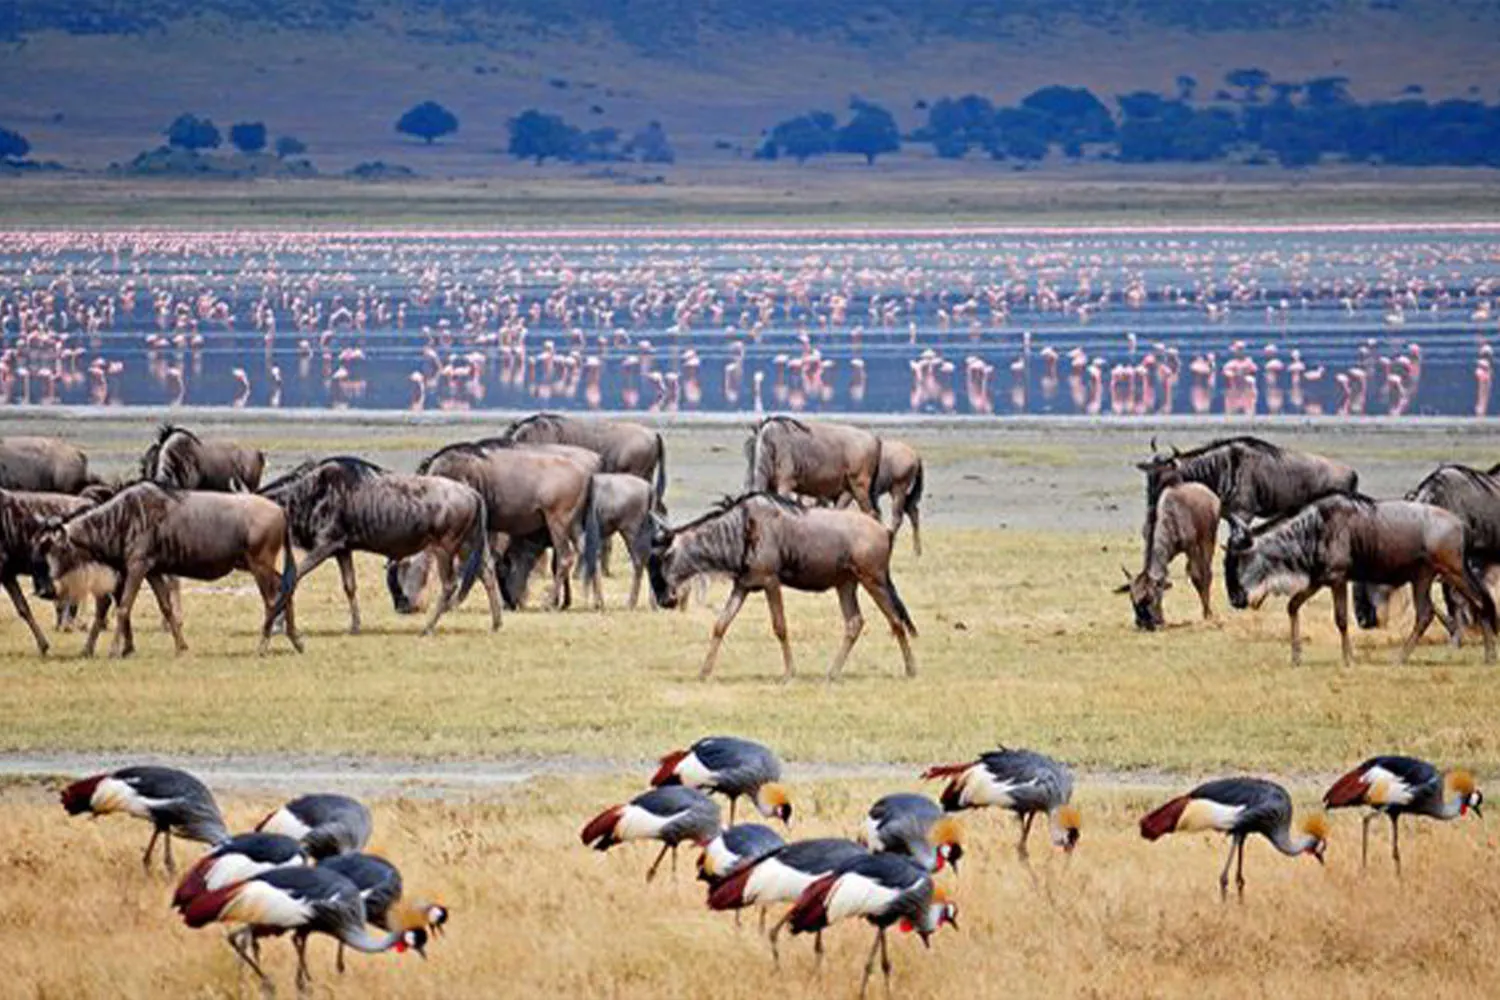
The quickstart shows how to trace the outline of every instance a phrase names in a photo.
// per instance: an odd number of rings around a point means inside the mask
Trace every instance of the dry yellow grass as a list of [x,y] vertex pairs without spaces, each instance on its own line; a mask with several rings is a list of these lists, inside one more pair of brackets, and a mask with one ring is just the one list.
[[[187,584],[184,599],[189,653],[175,657],[149,597],[137,605],[138,656],[125,661],[76,659],[82,636],[61,636],[54,657],[40,661],[22,627],[11,617],[0,650],[0,738],[6,751],[95,750],[209,754],[262,751],[432,757],[550,755],[629,760],[650,757],[703,732],[735,732],[762,738],[792,760],[931,762],[1003,741],[1038,746],[1089,769],[1152,768],[1198,773],[1233,767],[1328,774],[1373,753],[1400,750],[1491,771],[1500,761],[1500,686],[1475,645],[1454,651],[1432,640],[1404,668],[1392,664],[1396,630],[1359,635],[1357,666],[1341,669],[1326,597],[1306,609],[1307,666],[1289,667],[1285,614],[1268,605],[1260,614],[1230,613],[1217,595],[1220,621],[1195,623],[1196,599],[1184,583],[1168,595],[1168,618],[1180,624],[1155,635],[1135,632],[1125,600],[1109,593],[1138,543],[1117,536],[955,530],[930,532],[927,557],[918,562],[902,538],[894,576],[922,631],[916,643],[921,673],[912,682],[899,678],[899,655],[879,614],[865,601],[867,627],[841,684],[822,680],[842,627],[832,596],[793,596],[787,609],[800,676],[785,686],[762,598],[749,601],[729,636],[717,675],[707,684],[695,680],[714,614],[702,606],[684,614],[625,611],[509,614],[500,634],[490,635],[480,593],[440,625],[437,637],[419,638],[420,620],[394,615],[375,559],[360,560],[366,634],[348,637],[344,599],[331,566],[310,577],[298,598],[308,652],[299,658],[278,638],[267,658],[253,656],[260,604],[249,589]],[[610,580],[609,600],[622,604],[625,579]]]
[[[1495,836],[1477,822],[1407,825],[1405,880],[1392,876],[1382,836],[1369,873],[1359,872],[1357,819],[1338,815],[1326,870],[1309,859],[1284,859],[1258,840],[1247,850],[1247,901],[1220,905],[1215,883],[1225,844],[1218,837],[1192,836],[1145,844],[1133,824],[1161,795],[1155,791],[1101,793],[1084,789],[1084,840],[1070,864],[1048,851],[1038,857],[1036,886],[1013,858],[1015,824],[994,814],[967,817],[969,854],[954,888],[962,930],[943,930],[928,953],[902,934],[894,940],[895,995],[901,997],[1368,997],[1486,995],[1500,976],[1500,893]],[[343,981],[332,973],[333,948],[325,938],[310,948],[317,996],[716,998],[854,996],[870,932],[865,926],[838,926],[821,977],[814,972],[808,941],[794,940],[778,974],[750,918],[739,931],[727,915],[707,912],[686,851],[678,880],[642,881],[652,848],[637,843],[601,856],[579,845],[575,832],[596,809],[633,792],[637,781],[541,781],[500,799],[457,802],[375,801],[376,847],[402,866],[411,893],[435,893],[454,909],[449,934],[434,944],[425,963],[411,956],[356,956]],[[130,819],[70,820],[44,789],[27,783],[0,791],[0,920],[8,943],[4,995],[20,997],[257,997],[217,930],[187,931],[167,907],[171,884],[162,874],[142,875],[138,861],[148,827]],[[828,782],[797,788],[807,809],[798,836],[852,834],[868,801],[893,787],[863,782]],[[273,799],[220,796],[232,826],[245,826],[273,805]],[[268,966],[283,995],[291,995],[291,945],[271,941]],[[1303,787],[1299,807],[1315,796]]]

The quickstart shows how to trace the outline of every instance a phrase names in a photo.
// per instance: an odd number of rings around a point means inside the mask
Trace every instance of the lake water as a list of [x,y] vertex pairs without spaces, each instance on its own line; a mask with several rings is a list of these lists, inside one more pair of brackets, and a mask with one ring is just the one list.
[[1014,413],[1251,411],[1470,414],[1487,407],[1488,341],[1500,335],[1500,231],[1490,228],[1356,229],[956,233],[610,232],[546,234],[168,233],[16,233],[0,235],[0,316],[5,348],[0,385],[8,402],[230,405],[383,409],[550,409]]

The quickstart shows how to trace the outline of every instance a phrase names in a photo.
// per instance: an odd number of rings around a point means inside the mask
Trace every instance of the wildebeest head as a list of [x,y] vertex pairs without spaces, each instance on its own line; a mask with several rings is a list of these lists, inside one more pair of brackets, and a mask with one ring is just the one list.
[[68,536],[67,528],[61,519],[54,517],[46,520],[34,543],[32,572],[34,591],[39,598],[46,600],[62,599],[77,602],[93,597],[113,594],[118,584],[118,576],[113,569],[100,563]]
[[1136,628],[1146,631],[1153,631],[1165,625],[1162,608],[1162,596],[1172,585],[1170,578],[1154,579],[1145,571],[1133,575],[1122,567],[1126,581],[1114,592],[1128,595],[1134,611]]
[[676,533],[660,519],[653,516],[654,526],[651,542],[650,554],[647,561],[647,569],[652,591],[658,605],[669,610],[678,606],[691,573],[684,572],[680,555],[676,550]]
[[1264,532],[1257,537],[1243,519],[1231,515],[1229,540],[1226,546],[1224,566],[1226,587],[1231,604],[1238,609],[1249,608],[1258,609],[1269,595],[1276,594],[1294,594],[1307,589],[1311,579],[1301,562],[1305,554],[1302,548],[1303,542],[1296,534],[1284,531]]
[[425,608],[428,579],[433,566],[432,559],[425,551],[400,560],[388,560],[386,566],[386,581],[396,612],[400,614],[416,614]]
[[1242,575],[1245,563],[1254,546],[1254,537],[1243,520],[1235,516],[1229,517],[1230,533],[1228,541],[1225,547],[1224,574],[1227,593],[1232,606],[1238,609],[1243,609],[1248,606],[1249,602]]

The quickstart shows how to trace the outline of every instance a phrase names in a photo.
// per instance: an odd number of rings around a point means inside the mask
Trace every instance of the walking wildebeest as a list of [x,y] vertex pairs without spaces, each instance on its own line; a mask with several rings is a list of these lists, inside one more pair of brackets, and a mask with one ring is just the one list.
[[[591,473],[576,460],[547,448],[531,448],[496,439],[451,444],[430,455],[416,467],[419,474],[440,476],[472,486],[484,500],[493,553],[503,555],[507,542],[497,537],[520,538],[545,529],[555,554],[551,606],[561,607],[568,577],[578,557],[573,539],[583,537],[581,558],[586,583],[598,572],[599,534]],[[397,608],[417,600],[426,578],[426,568],[421,561],[401,560],[387,578]]]
[[1485,631],[1486,663],[1494,660],[1495,604],[1465,560],[1466,541],[1463,524],[1456,515],[1431,505],[1404,500],[1377,501],[1359,494],[1330,494],[1291,514],[1252,529],[1239,517],[1233,518],[1225,562],[1226,584],[1234,607],[1257,607],[1272,593],[1292,595],[1288,604],[1293,664],[1301,663],[1299,608],[1325,585],[1333,592],[1335,622],[1340,632],[1343,662],[1348,666],[1353,654],[1348,632],[1348,585],[1351,580],[1391,585],[1410,584],[1417,619],[1401,650],[1399,659],[1404,662],[1431,622],[1434,612],[1430,591],[1434,579],[1441,579],[1478,610]]
[[92,500],[60,493],[0,490],[0,581],[20,616],[32,633],[40,653],[46,656],[51,645],[34,617],[17,578],[22,574],[35,575],[37,566],[36,543],[46,521],[52,518],[66,518],[94,505]]
[[[658,512],[650,483],[630,474],[597,473],[594,477],[594,504],[602,542],[618,534],[623,540],[632,565],[632,579],[628,608],[637,608],[642,579],[650,552],[654,526],[653,514]],[[526,585],[538,560],[550,544],[544,531],[520,538],[512,538],[501,561],[502,590],[518,603],[524,599]],[[597,574],[592,583],[593,604],[596,609],[602,609],[605,603]]]
[[857,427],[829,422],[808,423],[788,416],[770,416],[760,422],[744,446],[747,463],[746,491],[794,495],[834,502],[847,492],[852,495],[861,512],[877,517],[875,488],[881,461],[881,441],[876,435]]
[[[500,601],[489,552],[485,502],[472,487],[441,476],[395,474],[355,457],[334,457],[305,463],[261,489],[259,493],[286,509],[293,542],[306,553],[297,571],[298,582],[331,556],[338,563],[351,617],[350,634],[358,634],[361,627],[353,553],[364,550],[388,557],[388,572],[395,572],[396,561],[420,552],[434,553],[443,589],[422,631],[431,635],[439,618],[453,605],[465,599],[476,577],[482,577],[489,600],[493,629],[500,628]],[[455,598],[454,565],[463,567]]]
[[[214,581],[237,569],[250,571],[258,587],[265,611],[258,652],[267,651],[273,622],[284,613],[287,638],[300,653],[302,646],[296,627],[293,606],[296,572],[287,517],[278,505],[258,495],[179,490],[146,481],[124,488],[111,499],[62,521],[53,519],[37,538],[39,592],[45,598],[58,594],[74,600],[115,595],[118,602],[116,632],[109,655],[129,655],[134,649],[131,612],[142,582],[149,583],[169,626],[179,653],[187,649],[180,616],[171,598],[168,576]],[[97,615],[85,645],[85,655],[92,655],[103,620]],[[276,568],[278,555],[284,564],[279,574]]]
[[1204,620],[1212,618],[1211,605],[1212,564],[1220,510],[1219,498],[1207,486],[1188,481],[1163,490],[1159,499],[1155,531],[1145,552],[1143,569],[1134,576],[1123,569],[1127,582],[1115,591],[1130,595],[1137,628],[1152,631],[1164,625],[1161,597],[1170,586],[1169,565],[1177,555],[1186,553],[1189,576],[1200,598]]
[[829,667],[828,677],[835,680],[864,626],[856,593],[862,585],[887,619],[901,649],[907,676],[915,676],[916,666],[907,637],[918,633],[893,584],[889,570],[893,538],[887,527],[857,511],[822,508],[805,509],[794,501],[769,493],[752,493],[726,500],[711,511],[675,529],[661,526],[654,539],[648,569],[658,605],[675,608],[691,578],[704,573],[730,576],[733,588],[715,625],[700,677],[710,676],[723,638],[749,593],[764,590],[784,662],[784,680],[794,674],[781,591],[782,586],[818,593],[836,588],[845,622],[845,636]]
[[667,480],[667,468],[664,442],[660,434],[638,423],[593,419],[579,419],[555,413],[538,413],[512,423],[502,434],[503,439],[525,444],[560,444],[577,446],[599,454],[601,460],[600,471],[606,473],[628,473],[654,484],[655,511],[662,514]]
[[9,437],[0,440],[0,489],[45,493],[78,494],[99,480],[89,473],[87,458],[79,448],[65,441],[42,437]]
[[[1406,499],[1429,504],[1452,512],[1463,522],[1467,547],[1466,560],[1481,579],[1500,562],[1500,477],[1500,465],[1484,471],[1457,464],[1445,464],[1436,469],[1406,495]],[[1379,609],[1385,605],[1393,589],[1376,584],[1356,583],[1354,590],[1355,617],[1363,629],[1376,628],[1379,623]],[[1445,583],[1443,587],[1447,616],[1444,623],[1455,646],[1460,642],[1466,622],[1465,605],[1455,599],[1450,587]]]
[[185,428],[166,424],[159,429],[157,438],[143,454],[140,465],[142,478],[183,489],[227,492],[241,489],[253,492],[259,488],[265,465],[264,453],[229,440],[204,440]]

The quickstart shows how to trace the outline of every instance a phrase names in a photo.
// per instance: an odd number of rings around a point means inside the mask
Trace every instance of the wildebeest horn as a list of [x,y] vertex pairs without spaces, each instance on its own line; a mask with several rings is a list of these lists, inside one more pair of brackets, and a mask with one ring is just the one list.
[[1157,438],[1154,434],[1150,440],[1150,450],[1154,455],[1157,451]]
[[1128,582],[1133,580],[1132,575],[1128,569],[1122,565],[1121,566],[1122,573],[1127,581]]

